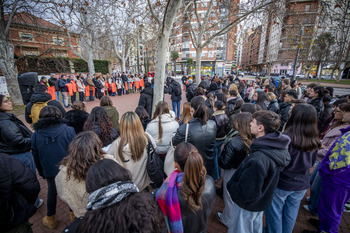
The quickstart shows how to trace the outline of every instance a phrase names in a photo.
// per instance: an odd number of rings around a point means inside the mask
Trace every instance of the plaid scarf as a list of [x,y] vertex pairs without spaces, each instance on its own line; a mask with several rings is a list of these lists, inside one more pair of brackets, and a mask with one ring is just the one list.
[[133,182],[129,181],[119,181],[117,182],[101,188],[91,193],[90,194],[88,199],[87,210],[94,210],[110,206],[118,202],[119,202],[129,195],[129,194],[139,192],[138,188],[136,186]]
[[176,170],[171,173],[167,179],[166,179],[161,187],[157,193],[156,200],[161,209],[162,213],[163,213],[168,230],[172,233],[183,233],[183,228],[181,215],[181,211],[179,202],[177,192],[180,188],[180,183],[184,174],[178,172],[180,171]]

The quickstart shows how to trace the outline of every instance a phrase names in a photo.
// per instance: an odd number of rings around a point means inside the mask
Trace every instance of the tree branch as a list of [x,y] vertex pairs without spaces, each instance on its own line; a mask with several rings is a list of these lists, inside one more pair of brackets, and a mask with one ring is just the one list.
[[161,23],[159,19],[155,14],[151,4],[150,0],[147,0],[151,13],[153,17],[159,26],[161,26]]

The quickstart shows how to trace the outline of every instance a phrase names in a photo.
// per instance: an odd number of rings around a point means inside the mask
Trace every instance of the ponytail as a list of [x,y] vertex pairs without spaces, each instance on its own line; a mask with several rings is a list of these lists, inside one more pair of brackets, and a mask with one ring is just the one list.
[[162,143],[162,137],[163,131],[161,121],[161,115],[159,115],[158,118],[158,131],[159,129],[158,135],[158,139],[159,143]]
[[194,118],[198,118],[201,124],[201,125],[205,125],[209,119],[209,111],[207,107],[203,98],[199,96],[195,96],[197,97],[192,98],[191,103],[191,107],[196,110],[195,111],[193,115]]
[[202,204],[201,199],[204,191],[206,179],[206,170],[204,166],[202,158],[196,147],[189,143],[183,142],[176,147],[174,154],[174,158],[184,173],[183,180],[180,193],[183,198],[186,202],[189,208],[194,212],[198,211],[202,208]]

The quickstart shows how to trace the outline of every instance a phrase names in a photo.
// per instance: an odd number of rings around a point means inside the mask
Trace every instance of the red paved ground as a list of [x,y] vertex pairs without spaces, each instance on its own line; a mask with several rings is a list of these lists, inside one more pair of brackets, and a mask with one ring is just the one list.
[[[51,232],[61,232],[69,223],[69,210],[68,205],[64,203],[58,198],[56,213],[56,215],[58,222],[58,228],[55,230],[51,230],[46,227],[42,226],[42,219],[46,213],[46,202],[47,186],[45,180],[38,176],[40,182],[41,190],[39,195],[44,201],[43,206],[39,208],[37,212],[30,220],[31,223],[33,223],[33,229],[34,233]],[[111,97],[112,100],[119,112],[120,116],[127,111],[134,111],[137,106],[139,97],[138,93],[134,94],[121,96]],[[227,232],[227,229],[216,220],[215,213],[218,211],[222,211],[224,207],[224,203],[222,199],[217,196],[213,210],[208,220],[208,233],[222,233]],[[317,230],[308,223],[308,218],[313,216],[302,208],[300,208],[296,224],[293,233],[300,233],[304,230],[302,229]],[[350,232],[350,213],[344,213],[341,224],[340,225],[339,232],[348,233]],[[93,107],[99,104],[98,99],[93,102],[87,102],[88,113]],[[165,99],[169,104],[170,107],[171,105],[170,95],[165,95]],[[301,206],[306,203],[305,198],[301,201]],[[24,116],[18,116],[23,122],[24,120]],[[183,94],[183,103],[185,99],[185,95]],[[309,190],[306,195],[309,196]],[[219,184],[217,182],[217,187]]]

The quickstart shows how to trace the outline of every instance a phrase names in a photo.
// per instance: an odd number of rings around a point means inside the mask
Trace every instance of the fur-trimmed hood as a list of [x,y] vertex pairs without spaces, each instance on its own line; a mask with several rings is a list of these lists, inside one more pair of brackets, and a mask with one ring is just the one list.
[[66,124],[67,121],[64,119],[58,119],[53,117],[49,117],[47,118],[42,118],[38,120],[38,122],[33,125],[34,130],[37,131],[43,129],[49,128],[52,127],[56,127],[62,124]]

